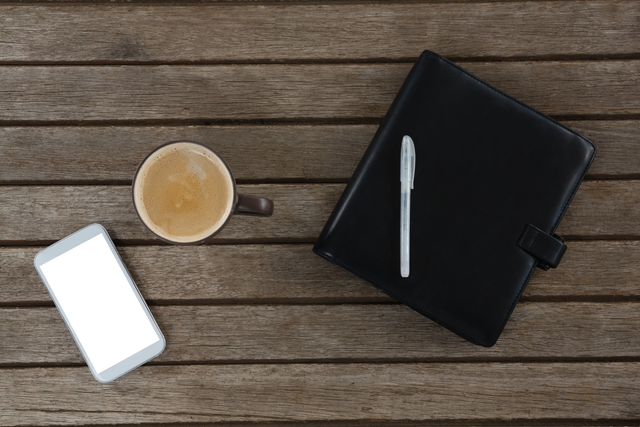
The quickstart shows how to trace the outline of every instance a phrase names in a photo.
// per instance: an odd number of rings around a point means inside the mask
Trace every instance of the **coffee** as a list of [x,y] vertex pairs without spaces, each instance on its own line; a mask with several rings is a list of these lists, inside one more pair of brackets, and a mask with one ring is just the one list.
[[135,205],[142,220],[154,233],[170,241],[181,243],[197,242],[210,236],[223,226],[230,215],[234,202],[234,183],[228,169],[221,159],[205,147],[198,144],[187,142],[179,142],[162,147],[151,154],[140,167],[135,179],[133,191]]

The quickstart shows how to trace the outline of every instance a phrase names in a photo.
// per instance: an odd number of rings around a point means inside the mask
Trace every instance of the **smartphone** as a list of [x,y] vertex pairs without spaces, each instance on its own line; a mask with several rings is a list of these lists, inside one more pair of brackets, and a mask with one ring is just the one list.
[[98,224],[92,224],[51,245],[36,255],[34,265],[95,378],[102,383],[110,382],[161,354],[167,344],[164,337],[121,259],[105,228]]

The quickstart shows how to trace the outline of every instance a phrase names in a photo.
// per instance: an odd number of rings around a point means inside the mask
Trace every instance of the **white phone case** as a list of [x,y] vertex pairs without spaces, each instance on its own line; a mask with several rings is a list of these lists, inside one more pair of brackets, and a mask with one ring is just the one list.
[[[37,254],[33,262],[40,277],[77,345],[94,377],[102,383],[110,382],[154,358],[164,351],[166,343],[164,337],[138,289],[122,260],[106,229],[99,224],[92,224],[55,243]],[[103,369],[98,369],[89,351],[82,341],[82,337],[78,332],[44,269],[48,265],[56,261],[92,241],[101,239],[110,252],[133,298],[137,303],[154,336],[154,340],[150,344],[143,347]],[[91,305],[91,300],[86,302]]]

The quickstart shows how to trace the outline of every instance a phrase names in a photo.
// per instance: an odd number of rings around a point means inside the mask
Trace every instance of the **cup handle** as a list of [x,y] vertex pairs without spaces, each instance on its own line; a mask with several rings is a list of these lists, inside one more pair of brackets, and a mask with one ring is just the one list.
[[273,212],[273,203],[270,199],[248,195],[238,194],[238,202],[235,209],[234,214],[270,217]]

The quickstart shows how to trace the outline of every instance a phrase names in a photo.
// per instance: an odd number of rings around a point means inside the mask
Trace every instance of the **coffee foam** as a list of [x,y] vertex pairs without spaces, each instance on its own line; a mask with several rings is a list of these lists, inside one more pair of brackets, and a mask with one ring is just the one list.
[[180,243],[189,243],[203,240],[222,227],[230,214],[234,203],[233,181],[226,167],[219,157],[200,145],[187,142],[178,142],[160,148],[147,158],[140,168],[133,187],[134,202],[142,220],[153,232],[168,240]]

